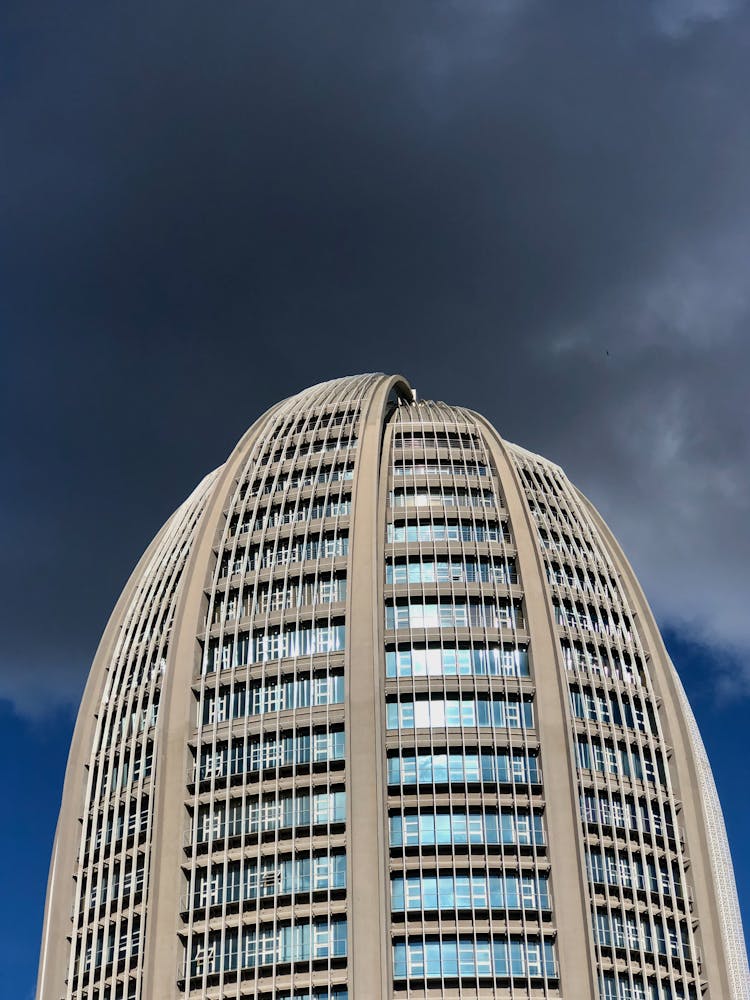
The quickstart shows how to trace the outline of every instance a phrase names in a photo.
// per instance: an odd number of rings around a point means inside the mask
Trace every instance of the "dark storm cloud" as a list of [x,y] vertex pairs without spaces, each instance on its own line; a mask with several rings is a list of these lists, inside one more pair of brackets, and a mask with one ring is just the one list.
[[750,225],[750,18],[743,4],[726,2],[471,2],[166,3],[147,4],[6,5],[0,21],[2,268],[4,451],[2,604],[9,619],[2,633],[1,692],[23,710],[75,699],[103,624],[130,567],[159,524],[267,405],[315,381],[361,370],[403,371],[424,393],[485,411],[504,435],[559,461],[604,512],[631,556],[661,619],[740,658],[750,648],[747,403]]

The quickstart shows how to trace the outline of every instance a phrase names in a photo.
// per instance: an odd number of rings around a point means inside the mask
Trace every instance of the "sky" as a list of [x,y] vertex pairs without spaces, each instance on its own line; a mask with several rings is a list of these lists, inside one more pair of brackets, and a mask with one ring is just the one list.
[[750,863],[741,850],[750,834],[747,771],[734,734],[750,723],[750,530],[750,281],[750,8],[741,0],[456,0],[176,3],[5,0],[0,7],[0,262],[0,731],[2,780],[18,807],[0,831],[0,852],[12,848],[16,863],[0,905],[0,947],[11,995],[25,1000],[33,993],[48,861],[74,713],[99,636],[130,570],[160,525],[207,471],[222,463],[245,429],[272,403],[320,380],[365,371],[403,372],[420,394],[482,411],[505,437],[558,462],[603,513],[634,565],[668,641],[702,729],[724,805],[746,925],[750,925]]

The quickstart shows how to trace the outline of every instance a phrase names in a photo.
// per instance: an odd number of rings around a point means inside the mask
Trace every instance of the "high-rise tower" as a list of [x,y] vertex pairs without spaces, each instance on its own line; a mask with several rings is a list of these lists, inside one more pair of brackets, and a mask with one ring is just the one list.
[[137,566],[105,630],[85,691],[72,744],[50,872],[38,985],[38,1000],[169,1000],[173,998],[324,1000],[395,998],[558,998],[588,1000],[749,1000],[750,986],[732,866],[716,791],[695,721],[642,592],[618,545],[594,509],[553,463],[508,443],[476,412],[416,399],[404,378],[370,374],[321,384],[277,405],[252,425],[224,466],[207,477],[165,525]]

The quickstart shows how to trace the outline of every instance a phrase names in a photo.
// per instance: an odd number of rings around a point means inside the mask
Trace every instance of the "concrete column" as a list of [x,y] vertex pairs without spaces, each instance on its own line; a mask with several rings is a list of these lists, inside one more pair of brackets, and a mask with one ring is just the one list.
[[535,689],[535,717],[539,736],[545,807],[545,817],[554,920],[557,930],[557,949],[561,989],[565,996],[575,1000],[597,1000],[596,967],[592,944],[593,938],[587,893],[586,866],[579,814],[578,791],[571,744],[572,723],[566,674],[557,637],[552,607],[545,583],[544,564],[535,523],[530,513],[521,482],[502,440],[492,426],[481,416],[475,415],[484,429],[489,450],[499,475],[517,550],[517,566],[524,593],[525,609],[531,641],[530,649]]
[[348,881],[348,940],[350,997],[354,1000],[373,1000],[391,995],[390,972],[388,876],[385,816],[383,693],[384,664],[383,621],[384,480],[381,465],[383,426],[389,395],[397,385],[405,395],[411,393],[405,380],[395,377],[381,381],[361,415],[359,450],[352,507],[351,556],[352,577],[348,587],[346,689]]

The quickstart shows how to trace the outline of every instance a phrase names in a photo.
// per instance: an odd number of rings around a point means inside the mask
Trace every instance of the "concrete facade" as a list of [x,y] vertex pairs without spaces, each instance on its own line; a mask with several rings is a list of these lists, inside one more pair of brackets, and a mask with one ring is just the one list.
[[182,997],[277,1000],[560,998],[587,1000],[750,1000],[750,983],[728,844],[711,771],[686,697],[633,571],[602,519],[555,464],[504,441],[484,418],[463,408],[418,401],[402,376],[366,375],[324,383],[276,405],[250,428],[224,465],[205,479],[167,523],[136,568],[105,630],[83,698],[70,754],[50,872],[37,993],[39,1000],[164,1000]]

